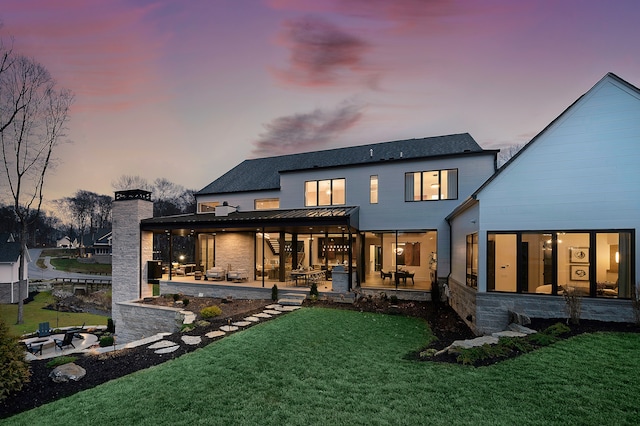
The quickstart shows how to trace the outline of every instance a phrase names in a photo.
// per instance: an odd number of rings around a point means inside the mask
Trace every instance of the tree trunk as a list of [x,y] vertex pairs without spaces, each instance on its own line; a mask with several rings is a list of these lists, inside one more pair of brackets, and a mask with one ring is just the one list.
[[23,315],[24,317],[24,300],[27,296],[25,293],[25,282],[26,260],[28,255],[27,250],[27,224],[25,220],[21,221],[20,244],[20,251],[18,277],[19,288],[18,293],[18,307],[17,320],[16,324],[23,324],[24,322]]

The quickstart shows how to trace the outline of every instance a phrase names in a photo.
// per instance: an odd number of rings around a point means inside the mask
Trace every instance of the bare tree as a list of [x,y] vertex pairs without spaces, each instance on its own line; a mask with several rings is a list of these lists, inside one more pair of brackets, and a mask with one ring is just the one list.
[[26,287],[25,276],[28,230],[30,218],[38,216],[43,201],[43,189],[46,173],[52,165],[54,150],[64,137],[73,96],[70,91],[56,88],[55,82],[44,66],[29,58],[16,54],[0,45],[0,139],[2,151],[2,165],[7,182],[6,189],[10,197],[20,230],[19,298],[17,324],[23,324],[23,301],[26,297]]
[[146,179],[139,176],[127,175],[122,175],[116,180],[111,183],[112,188],[117,191],[139,189],[148,191],[152,191],[152,185],[150,185]]
[[112,197],[84,190],[79,190],[71,197],[67,197],[55,201],[62,211],[68,213],[77,228],[79,232],[81,251],[83,250],[84,244],[84,237],[87,233],[87,229],[92,239],[95,239],[95,232],[100,228],[109,227],[111,223],[111,211]]
[[66,197],[63,199],[61,204],[68,210],[75,223],[79,232],[81,253],[84,247],[84,236],[87,230],[87,226],[91,227],[96,201],[99,195],[90,191],[78,190],[73,197]]
[[498,168],[502,167],[506,163],[520,151],[525,145],[523,142],[518,144],[513,144],[501,149],[498,154],[497,163]]

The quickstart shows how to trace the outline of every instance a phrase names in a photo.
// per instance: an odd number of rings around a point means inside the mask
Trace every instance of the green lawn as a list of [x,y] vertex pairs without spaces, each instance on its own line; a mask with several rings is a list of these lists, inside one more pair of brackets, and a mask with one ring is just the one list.
[[160,424],[281,425],[369,425],[484,424],[488,425],[567,424],[637,424],[640,409],[637,400],[640,390],[640,335],[608,333],[580,336],[493,366],[481,368],[405,360],[404,355],[420,347],[431,338],[424,322],[412,318],[316,308],[306,308],[230,336],[204,348],[148,370],[136,373],[7,419],[7,424],[114,424],[156,425]]
[[74,258],[51,258],[51,263],[57,270],[78,273],[94,273],[111,274],[112,268],[112,264],[83,263],[79,262]]
[[24,315],[23,313],[24,324],[16,325],[18,308],[17,304],[0,304],[0,317],[9,328],[11,333],[18,336],[38,330],[39,323],[48,321],[52,328],[60,327],[87,325],[106,325],[108,319],[104,316],[85,313],[58,312],[42,308],[55,300],[48,291],[36,294],[34,301],[24,305]]

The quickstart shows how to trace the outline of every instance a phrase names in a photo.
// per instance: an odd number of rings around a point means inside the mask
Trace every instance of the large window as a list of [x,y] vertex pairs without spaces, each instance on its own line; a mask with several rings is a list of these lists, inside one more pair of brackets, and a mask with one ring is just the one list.
[[451,169],[449,170],[439,170],[416,172],[410,172],[405,174],[405,201],[420,201],[457,199],[458,195],[458,188],[457,169]]
[[255,210],[261,210],[278,209],[279,207],[279,199],[277,198],[266,198],[262,199],[256,199],[254,200],[254,204]]
[[633,231],[596,231],[562,232],[525,232],[489,233],[487,249],[487,290],[495,291],[562,295],[566,289],[586,297],[630,298],[633,272]]
[[370,176],[370,203],[373,204],[377,204],[378,202],[378,177],[377,175],[374,175]]
[[333,179],[313,181],[309,181],[305,182],[305,206],[319,206],[342,205],[346,204],[345,181],[344,177],[339,179]]

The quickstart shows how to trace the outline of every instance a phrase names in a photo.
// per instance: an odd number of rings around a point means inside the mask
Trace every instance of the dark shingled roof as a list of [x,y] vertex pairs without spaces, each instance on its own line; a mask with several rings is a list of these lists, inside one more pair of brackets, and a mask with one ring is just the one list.
[[0,263],[13,263],[18,261],[20,252],[20,242],[8,242],[0,241]]
[[[378,143],[358,146],[247,160],[244,161],[198,192],[197,195],[280,189],[280,172],[295,171],[310,169],[369,164],[383,162],[485,152],[468,133],[452,135]],[[370,149],[374,151],[372,158]]]

